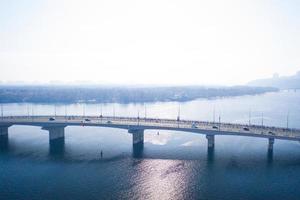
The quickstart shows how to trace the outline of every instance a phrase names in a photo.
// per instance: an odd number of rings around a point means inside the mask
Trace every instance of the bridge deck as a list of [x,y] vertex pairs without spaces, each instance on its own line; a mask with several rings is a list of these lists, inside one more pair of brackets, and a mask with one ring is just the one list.
[[[56,116],[55,121],[49,121],[50,116],[36,116],[32,117],[24,116],[14,116],[12,117],[5,117],[0,120],[0,124],[19,125],[31,125],[35,126],[54,125],[61,125],[70,126],[75,125],[96,126],[100,126],[129,129],[131,127],[146,129],[156,129],[173,130],[193,132],[206,134],[225,135],[236,135],[257,137],[274,138],[292,140],[300,140],[300,129],[290,129],[275,127],[252,125],[224,123],[217,123],[202,121],[179,120],[181,121],[169,119],[138,118],[122,117],[116,117],[78,116]],[[89,119],[89,121],[85,121],[85,119]]]

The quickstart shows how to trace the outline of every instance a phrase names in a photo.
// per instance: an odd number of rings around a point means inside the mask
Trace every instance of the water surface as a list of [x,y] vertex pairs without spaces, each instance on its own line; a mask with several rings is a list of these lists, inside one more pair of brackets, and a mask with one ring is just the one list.
[[[144,149],[133,150],[131,135],[124,130],[93,127],[67,127],[65,131],[65,144],[51,149],[49,145],[47,131],[42,130],[38,127],[22,126],[14,126],[9,129],[9,138],[5,145],[1,144],[0,157],[0,199],[300,199],[300,142],[275,140],[273,154],[267,151],[267,139],[233,136],[217,136],[215,150],[208,151],[205,136],[191,133],[168,131],[159,131],[159,136],[155,130],[145,131],[145,142]],[[289,111],[289,126],[300,129],[300,93],[283,91],[278,93],[209,100],[197,100],[180,104],[181,118],[200,120],[213,120],[213,111],[215,107],[216,116],[221,115],[221,121],[248,123],[249,117],[249,110],[251,110],[251,123],[261,124],[262,113],[264,113],[264,124],[285,127],[287,123],[287,115]],[[136,116],[138,112],[143,116],[146,107],[148,117],[176,118],[178,110],[178,103],[170,102],[147,104],[108,104],[102,105],[102,111],[104,115],[112,115],[115,109],[115,115],[128,116]],[[27,115],[32,106],[35,114],[54,114],[54,105],[30,104],[5,104],[5,115]],[[100,105],[94,104],[73,104],[69,105],[56,105],[57,114],[78,114],[92,115],[101,113]],[[102,159],[100,155],[101,149],[104,154]]]

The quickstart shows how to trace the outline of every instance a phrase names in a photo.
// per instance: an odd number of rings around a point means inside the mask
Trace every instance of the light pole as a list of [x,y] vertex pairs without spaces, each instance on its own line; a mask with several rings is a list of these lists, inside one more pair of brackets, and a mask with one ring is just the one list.
[[179,129],[180,116],[180,104],[178,104],[178,109],[177,122],[178,127]]
[[144,108],[145,116],[145,120],[146,122],[147,114],[147,109],[146,104],[144,104]]
[[262,111],[261,125],[263,128],[264,124],[264,115]]
[[29,106],[27,103],[27,113],[28,119],[30,119],[30,115]]
[[249,128],[251,125],[251,108],[249,111]]
[[139,109],[138,111],[138,118],[137,116],[138,123],[138,127],[139,125],[139,118],[140,120],[139,113]]
[[215,105],[213,108],[213,124],[215,124]]
[[219,130],[220,132],[221,122],[221,115],[219,115]]
[[67,108],[65,104],[65,121],[67,121]]
[[4,119],[4,113],[3,108],[3,104],[1,104],[1,114],[2,122]]
[[288,110],[287,117],[287,131],[289,127],[289,112]]
[[85,116],[85,104],[83,104],[83,119]]
[[32,110],[32,121],[34,121],[34,111],[33,104],[31,108],[32,108],[31,112]]
[[113,104],[113,119],[115,119],[115,104]]
[[100,106],[100,121],[102,124],[102,116],[103,118],[102,111],[102,103]]

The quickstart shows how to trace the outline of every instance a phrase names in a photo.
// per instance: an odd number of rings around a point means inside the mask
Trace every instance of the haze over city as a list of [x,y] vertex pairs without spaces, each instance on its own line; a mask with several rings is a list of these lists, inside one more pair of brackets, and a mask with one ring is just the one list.
[[237,1],[233,0],[223,1],[170,1],[164,0],[146,1],[122,0],[102,1],[91,0],[85,1],[63,0],[43,1],[30,0],[26,1],[0,1],[0,81],[5,82],[12,82],[21,81],[35,83],[84,81],[111,84],[150,84],[205,85],[209,84],[224,85],[233,85],[244,84],[254,79],[271,77],[274,72],[283,75],[293,75],[300,69],[300,12],[300,1],[263,1],[259,0],[247,1]]

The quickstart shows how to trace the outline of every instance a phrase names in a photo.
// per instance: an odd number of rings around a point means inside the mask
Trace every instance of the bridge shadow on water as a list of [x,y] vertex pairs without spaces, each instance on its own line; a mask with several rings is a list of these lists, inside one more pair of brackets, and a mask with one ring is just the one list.
[[269,149],[267,153],[267,160],[268,164],[272,164],[273,162],[273,150],[271,149]]
[[215,153],[215,149],[213,148],[207,148],[207,162],[211,164],[214,162]]
[[0,138],[0,152],[8,152],[9,150],[9,144],[8,135],[1,135]]
[[52,156],[63,156],[65,152],[65,139],[63,138],[58,138],[60,139],[51,140],[49,144],[49,154]]
[[144,144],[140,143],[142,144],[137,144],[133,145],[132,149],[133,148],[132,156],[135,158],[143,158],[144,146]]

